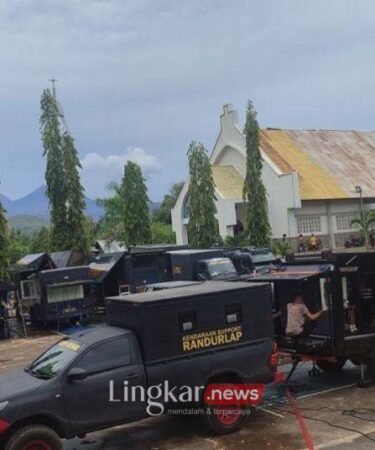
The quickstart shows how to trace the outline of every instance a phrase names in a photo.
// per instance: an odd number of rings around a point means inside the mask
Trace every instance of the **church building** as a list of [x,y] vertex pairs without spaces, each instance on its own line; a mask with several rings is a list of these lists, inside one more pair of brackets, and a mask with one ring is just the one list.
[[[294,245],[298,235],[308,236],[313,233],[320,237],[324,246],[335,247],[342,246],[344,242],[356,229],[350,222],[359,215],[361,209],[375,208],[375,131],[299,130],[275,129],[260,129],[260,148],[263,161],[263,181],[267,191],[269,218],[274,239],[280,239],[285,233]],[[227,103],[220,118],[220,131],[210,157],[216,190],[216,204],[220,235],[224,238],[236,234],[245,223],[245,207],[242,196],[243,185],[246,171],[246,154],[245,137],[237,119],[237,112]],[[172,223],[176,236],[177,244],[188,244],[187,230],[188,216],[187,212],[189,179],[187,180],[172,212]]]

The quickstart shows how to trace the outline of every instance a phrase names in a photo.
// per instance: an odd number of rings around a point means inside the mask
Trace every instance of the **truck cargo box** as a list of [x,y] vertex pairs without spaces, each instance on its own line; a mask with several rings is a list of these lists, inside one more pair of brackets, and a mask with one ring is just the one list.
[[235,283],[216,281],[178,288],[107,298],[107,321],[111,325],[127,328],[134,332],[140,343],[145,361],[150,362],[183,356],[188,356],[193,353],[204,352],[252,343],[256,344],[267,339],[273,339],[274,335],[272,319],[271,290],[269,283]]

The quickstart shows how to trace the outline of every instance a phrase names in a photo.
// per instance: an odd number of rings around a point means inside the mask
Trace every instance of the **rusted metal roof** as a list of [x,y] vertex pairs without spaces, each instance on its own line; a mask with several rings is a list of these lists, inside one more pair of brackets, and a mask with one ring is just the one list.
[[349,131],[299,130],[262,129],[260,139],[261,149],[271,160],[282,173],[297,172],[300,180],[300,195],[303,200],[357,198],[359,194],[355,193],[355,186],[361,185],[364,197],[375,197],[375,132]]

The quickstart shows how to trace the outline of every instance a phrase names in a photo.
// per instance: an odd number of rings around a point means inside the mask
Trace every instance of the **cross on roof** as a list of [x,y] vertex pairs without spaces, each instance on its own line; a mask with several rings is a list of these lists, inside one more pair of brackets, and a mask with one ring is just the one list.
[[56,97],[56,88],[55,84],[58,80],[53,76],[49,81],[51,81],[52,85],[52,88],[53,96]]

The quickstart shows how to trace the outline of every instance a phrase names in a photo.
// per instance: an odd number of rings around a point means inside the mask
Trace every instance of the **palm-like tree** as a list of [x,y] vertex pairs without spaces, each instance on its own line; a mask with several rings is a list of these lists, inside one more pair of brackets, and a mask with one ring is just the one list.
[[229,236],[229,235],[225,237],[224,242],[225,246],[232,247],[244,247],[248,245],[248,239],[244,232],[231,236]]
[[375,223],[375,210],[372,210],[368,211],[363,211],[360,217],[356,218],[351,221],[351,225],[358,225],[360,233],[364,234],[366,248],[367,247],[369,246],[369,230],[371,225]]

